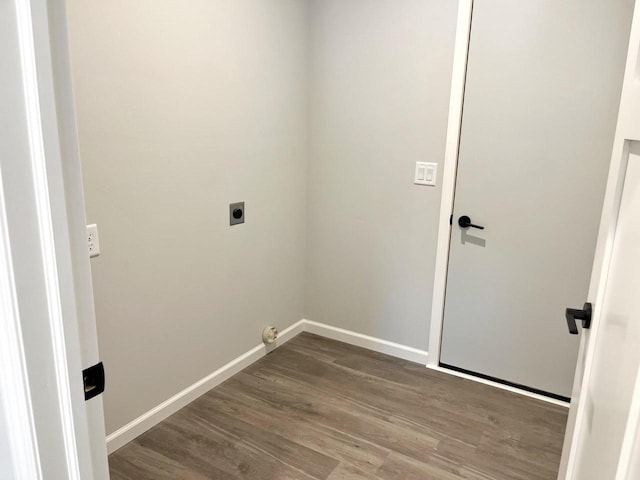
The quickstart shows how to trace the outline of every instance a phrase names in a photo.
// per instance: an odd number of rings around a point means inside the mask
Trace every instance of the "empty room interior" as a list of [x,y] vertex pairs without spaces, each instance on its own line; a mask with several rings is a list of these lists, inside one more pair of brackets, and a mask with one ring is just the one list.
[[86,449],[98,471],[102,452],[111,480],[208,479],[253,479],[632,480],[640,469],[640,439],[633,419],[640,410],[638,295],[640,263],[640,151],[636,107],[626,109],[625,98],[635,98],[637,37],[633,0],[160,0],[91,2],[67,0],[64,16],[82,192],[66,202],[76,207],[88,244],[79,249],[91,278],[75,291],[86,312],[79,325],[91,443]]

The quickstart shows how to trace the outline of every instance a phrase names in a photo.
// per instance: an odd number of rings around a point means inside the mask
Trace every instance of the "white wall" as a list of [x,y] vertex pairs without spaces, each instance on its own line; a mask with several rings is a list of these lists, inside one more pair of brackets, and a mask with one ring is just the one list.
[[[295,0],[195,0],[188,3],[168,0],[90,2],[70,0],[70,38],[88,221],[99,225],[102,255],[92,261],[101,356],[107,370],[107,386],[104,398],[108,434],[112,432],[259,343],[264,325],[273,324],[282,329],[303,317],[304,278],[306,159],[306,3]],[[228,226],[228,203],[245,200],[247,223],[233,228]]]
[[[307,318],[421,349],[427,350],[441,189],[440,185],[445,142],[455,31],[457,2],[447,0],[310,0],[310,120],[309,137],[307,278],[305,311]],[[438,187],[413,186],[415,161],[439,162]]]

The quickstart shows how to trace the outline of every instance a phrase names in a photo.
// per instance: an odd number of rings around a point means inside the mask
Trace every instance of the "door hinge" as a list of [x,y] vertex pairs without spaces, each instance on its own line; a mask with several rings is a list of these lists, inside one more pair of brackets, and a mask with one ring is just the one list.
[[83,370],[83,380],[85,401],[90,399],[104,392],[105,386],[105,375],[103,363],[99,362],[98,364]]
[[453,214],[450,215],[449,224],[452,225],[453,219]]

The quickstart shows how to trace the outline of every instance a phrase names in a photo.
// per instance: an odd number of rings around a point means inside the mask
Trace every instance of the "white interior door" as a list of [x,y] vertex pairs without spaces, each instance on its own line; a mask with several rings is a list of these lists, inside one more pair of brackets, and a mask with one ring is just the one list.
[[640,136],[640,85],[637,80],[640,57],[640,10],[636,8],[633,17],[620,110],[589,295],[594,305],[593,328],[584,331],[580,352],[559,478],[569,480],[613,479],[618,480],[634,480],[640,477],[640,339],[640,318],[638,314],[640,286]]
[[[569,335],[564,320],[565,306],[581,306],[586,298],[613,139],[633,0],[542,0],[523,2],[508,0],[474,0],[450,249],[440,362],[446,366],[561,398],[570,398],[579,343],[578,337]],[[458,227],[458,220],[464,215],[485,229]]]
[[587,392],[581,400],[587,413],[579,449],[579,459],[575,479],[588,480],[614,479],[618,465],[633,398],[634,389],[640,363],[640,154],[640,143],[631,142],[629,151],[622,197],[605,292],[602,302],[598,338],[593,351],[594,359]]

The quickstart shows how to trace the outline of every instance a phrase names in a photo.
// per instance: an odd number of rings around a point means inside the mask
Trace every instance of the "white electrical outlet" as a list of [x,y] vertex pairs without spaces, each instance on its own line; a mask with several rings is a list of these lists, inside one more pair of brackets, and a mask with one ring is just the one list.
[[89,257],[92,258],[100,255],[100,246],[99,242],[98,229],[96,224],[87,225],[86,229],[87,235],[88,247]]

